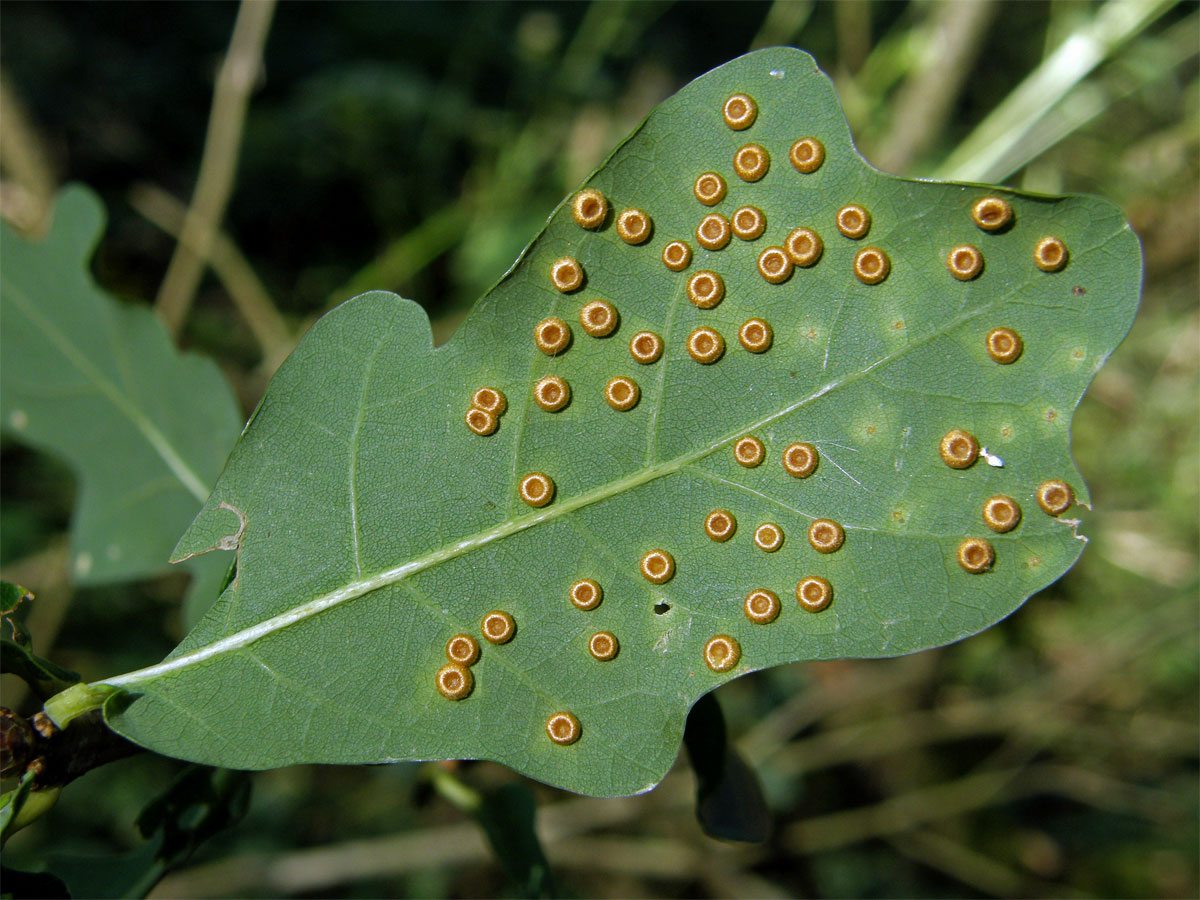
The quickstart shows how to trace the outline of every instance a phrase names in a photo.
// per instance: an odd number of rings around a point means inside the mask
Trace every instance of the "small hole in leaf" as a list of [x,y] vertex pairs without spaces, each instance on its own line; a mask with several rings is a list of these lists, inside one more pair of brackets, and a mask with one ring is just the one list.
[[657,615],[663,615],[667,613],[671,610],[670,604],[664,601],[659,601],[652,606],[653,612]]

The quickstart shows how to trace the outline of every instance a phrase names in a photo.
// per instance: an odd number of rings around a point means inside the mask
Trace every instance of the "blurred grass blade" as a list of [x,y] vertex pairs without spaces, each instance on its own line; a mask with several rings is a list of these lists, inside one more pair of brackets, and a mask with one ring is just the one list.
[[1013,149],[1023,144],[1029,133],[1077,84],[1127,42],[1175,5],[1176,0],[1108,0],[1088,23],[1072,32],[948,157],[936,170],[936,178],[979,182],[1001,180],[1020,167],[1008,158]]

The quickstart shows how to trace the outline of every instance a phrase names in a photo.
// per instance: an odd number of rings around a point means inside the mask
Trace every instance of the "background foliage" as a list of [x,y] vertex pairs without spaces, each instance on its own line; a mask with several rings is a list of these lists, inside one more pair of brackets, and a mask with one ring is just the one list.
[[[1145,243],[1146,297],[1131,336],[1100,374],[1076,416],[1074,451],[1096,503],[1091,546],[1073,572],[996,629],[956,646],[897,660],[790,666],[741,679],[719,692],[734,739],[764,780],[776,827],[765,845],[726,848],[703,837],[692,815],[692,775],[682,762],[658,791],[630,800],[592,802],[538,787],[540,834],[559,885],[583,896],[881,896],[1194,896],[1197,892],[1197,467],[1198,221],[1196,6],[1131,5],[1162,14],[1126,34],[1017,149],[1010,184],[1037,190],[1091,190],[1119,201]],[[754,46],[786,42],[807,48],[836,79],[864,156],[900,174],[928,174],[1071,33],[1110,12],[1112,3],[986,4],[966,18],[963,4],[778,4],[296,4],[277,9],[241,137],[237,180],[214,259],[181,332],[182,345],[216,357],[248,413],[285,348],[321,311],[366,287],[392,289],[423,302],[443,340],[472,301],[505,270],[551,209],[654,104],[690,79]],[[238,7],[180,3],[143,8],[5,3],[0,213],[34,230],[56,184],[80,179],[102,192],[113,220],[94,267],[101,284],[132,299],[153,300],[175,246],[168,233],[196,184],[214,86]],[[297,768],[257,775],[248,816],[157,887],[157,895],[474,896],[505,891],[505,872],[489,855],[481,831],[435,791],[428,766]],[[5,441],[0,549],[5,574],[39,593],[31,626],[37,652],[94,679],[160,659],[179,638],[185,575],[80,591],[71,586],[63,537],[75,488],[60,464]],[[6,864],[33,864],[49,848],[110,854],[137,846],[136,814],[179,775],[178,763],[140,757],[97,770],[65,790],[56,810],[7,844]],[[463,766],[460,778],[483,790],[512,780],[499,766]],[[958,85],[941,112],[922,84]],[[6,677],[4,705],[29,703]]]

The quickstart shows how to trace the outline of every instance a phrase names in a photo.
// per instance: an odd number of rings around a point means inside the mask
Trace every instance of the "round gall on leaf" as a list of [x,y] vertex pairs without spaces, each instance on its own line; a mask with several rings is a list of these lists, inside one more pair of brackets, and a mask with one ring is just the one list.
[[751,468],[759,466],[765,457],[765,447],[760,440],[752,436],[747,436],[738,440],[734,447],[734,455],[737,462],[744,467]]
[[498,429],[499,419],[491,413],[478,408],[472,407],[465,413],[465,421],[469,429],[477,435],[486,436],[493,434]]
[[868,247],[861,250],[856,254],[854,262],[854,274],[863,284],[874,285],[879,283],[887,278],[891,270],[890,260],[885,252],[875,247]]
[[715,542],[724,542],[728,540],[734,535],[737,526],[735,516],[727,510],[721,509],[712,511],[705,519],[704,528],[706,535]]
[[725,346],[724,341],[720,334],[713,329],[706,327],[699,327],[690,334],[687,343],[687,350],[692,359],[701,364],[707,365],[717,362],[724,353]]
[[579,740],[582,732],[580,721],[570,712],[557,712],[549,718],[546,725],[546,730],[550,740],[556,744],[564,746],[573,744]]
[[1064,243],[1056,237],[1044,237],[1036,244],[1034,252],[1034,260],[1038,269],[1050,273],[1057,272],[1064,268],[1068,260],[1068,252]]
[[698,176],[694,185],[694,194],[697,200],[708,207],[718,204],[725,196],[727,191],[727,185],[723,177],[713,172],[707,172]]
[[828,607],[832,600],[833,594],[832,587],[829,581],[819,576],[811,576],[805,578],[798,583],[796,589],[796,596],[801,607],[810,612],[819,612]]
[[760,274],[768,283],[779,284],[784,282],[791,276],[794,267],[790,256],[780,247],[771,246],[762,251],[758,258],[757,265]]
[[588,189],[577,194],[572,205],[573,218],[580,227],[587,229],[596,229],[604,223],[608,212],[608,202],[602,193],[593,189]]
[[474,678],[469,669],[458,663],[451,662],[438,669],[435,680],[437,690],[443,697],[449,700],[461,700],[470,695],[474,686]]
[[739,341],[746,350],[756,354],[765,352],[772,346],[773,338],[773,332],[768,323],[761,319],[753,318],[744,323],[739,331]]
[[972,209],[972,219],[979,228],[985,231],[994,232],[1001,230],[1011,223],[1013,216],[1011,205],[1004,199],[992,196],[984,198],[976,202]]
[[632,245],[639,245],[648,240],[652,232],[652,223],[649,216],[640,209],[627,209],[620,214],[617,219],[617,233],[625,243]]
[[964,244],[954,248],[947,254],[946,265],[953,277],[961,281],[967,281],[976,278],[983,269],[983,257],[979,250],[972,245]]
[[819,460],[819,455],[814,445],[806,442],[799,442],[789,445],[783,452],[783,467],[791,475],[797,478],[806,478],[816,470]]
[[742,180],[752,183],[761,180],[767,173],[770,163],[770,158],[766,149],[759,144],[747,144],[738,150],[734,157],[734,168],[736,173]]
[[549,317],[538,323],[534,330],[535,344],[540,351],[548,355],[556,355],[566,350],[571,341],[571,332],[569,326],[562,319],[555,317]]
[[516,624],[514,619],[509,613],[499,610],[493,610],[484,617],[481,624],[481,629],[484,637],[490,642],[497,645],[508,643],[515,636]]
[[507,411],[507,399],[503,392],[495,388],[489,387],[481,387],[473,393],[470,406],[490,413],[495,416],[501,416]]
[[690,302],[695,306],[701,309],[711,309],[718,305],[724,297],[725,291],[724,282],[720,275],[715,272],[707,270],[700,270],[690,277],[687,284],[687,294]]
[[450,662],[469,667],[479,659],[480,649],[478,643],[474,638],[466,634],[457,634],[449,639],[445,648],[445,653]]
[[731,95],[726,101],[723,108],[723,117],[727,126],[736,131],[744,130],[750,127],[757,118],[758,110],[756,103],[751,97],[742,93]]
[[605,337],[609,335],[616,329],[619,319],[616,309],[609,303],[603,300],[593,300],[581,308],[579,315],[581,325],[585,332],[593,337]]
[[838,211],[836,219],[836,226],[839,232],[846,237],[856,240],[866,236],[871,226],[871,216],[865,208],[857,204],[849,204]]
[[961,542],[957,551],[957,558],[960,565],[965,571],[974,574],[979,574],[985,572],[991,568],[995,559],[994,549],[988,541],[976,538],[970,538]]
[[825,519],[818,519],[811,524],[808,533],[809,542],[814,549],[823,554],[833,553],[842,547],[845,539],[845,534],[842,526],[833,520]]
[[642,331],[637,333],[631,338],[629,347],[632,358],[638,363],[644,365],[649,365],[657,361],[661,356],[664,346],[662,338],[653,332],[647,331]]
[[781,611],[781,604],[777,595],[772,591],[762,589],[753,591],[746,597],[743,607],[744,613],[751,622],[764,625],[769,624],[777,619]]
[[640,572],[649,581],[656,584],[662,584],[670,580],[675,573],[675,563],[671,554],[663,550],[653,550],[644,555],[640,562]]
[[779,549],[783,544],[784,536],[781,528],[774,523],[764,523],[755,530],[753,539],[756,546],[766,552],[773,552]]
[[1013,330],[1005,327],[1000,327],[991,330],[987,335],[986,340],[987,352],[994,361],[1001,364],[1011,364],[1019,358],[1023,351],[1023,342],[1019,334]]
[[695,236],[698,243],[706,249],[713,251],[721,250],[730,242],[732,231],[729,221],[722,215],[718,213],[710,213],[701,220],[696,229]]
[[1044,512],[1052,516],[1058,516],[1067,511],[1075,502],[1074,494],[1072,488],[1064,481],[1054,479],[1043,482],[1037,489],[1037,502]]
[[581,610],[588,611],[595,609],[603,600],[603,590],[597,582],[591,579],[584,579],[574,583],[570,590],[570,599],[573,605]]
[[761,210],[753,206],[743,206],[736,210],[731,217],[730,224],[733,234],[741,240],[746,241],[753,241],[762,235],[766,226],[766,218]]
[[618,655],[619,649],[619,643],[614,634],[603,631],[595,634],[589,639],[589,652],[597,661],[610,661]]
[[823,241],[815,231],[809,228],[797,228],[790,233],[784,243],[784,249],[795,266],[807,268],[815,265],[820,259],[824,250]]
[[556,412],[562,410],[570,402],[571,394],[568,382],[556,375],[550,375],[544,377],[534,384],[533,394],[535,403],[542,409],[548,412]]
[[704,648],[704,659],[706,664],[712,671],[720,673],[729,671],[737,665],[741,657],[741,646],[732,636],[720,634],[715,636],[708,641]]
[[1022,513],[1019,505],[1010,497],[1003,495],[996,495],[987,500],[984,505],[982,516],[988,527],[999,533],[1005,533],[1014,529],[1020,522]]
[[939,447],[939,453],[944,463],[951,468],[964,469],[973,465],[979,456],[979,444],[973,435],[960,429],[953,429],[945,434],[941,440]]
[[692,251],[688,244],[682,241],[672,241],[664,246],[662,254],[663,264],[672,271],[679,272],[687,268],[692,258]]
[[584,283],[584,272],[578,261],[570,257],[563,257],[553,263],[550,269],[550,278],[554,287],[561,292],[569,293],[579,289]]
[[618,411],[628,411],[636,406],[640,398],[640,390],[637,384],[632,379],[622,376],[618,376],[609,380],[605,389],[605,399],[612,408]]
[[519,493],[522,500],[531,507],[540,508],[550,503],[554,496],[555,488],[553,480],[543,473],[534,472],[524,477],[519,486]]
[[802,174],[809,174],[818,170],[825,160],[825,147],[819,139],[809,137],[795,141],[790,149],[789,158],[794,168]]

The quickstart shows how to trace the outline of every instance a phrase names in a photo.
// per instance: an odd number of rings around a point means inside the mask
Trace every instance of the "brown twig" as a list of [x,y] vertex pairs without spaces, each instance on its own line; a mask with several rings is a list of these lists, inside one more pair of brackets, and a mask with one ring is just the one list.
[[216,234],[231,195],[236,172],[238,154],[250,92],[260,69],[263,49],[274,9],[274,0],[242,0],[229,47],[218,75],[199,174],[182,233],[157,296],[156,309],[170,336],[178,337],[214,244]]

